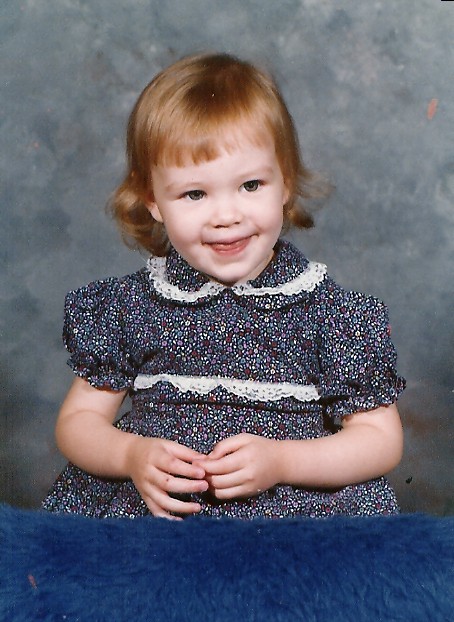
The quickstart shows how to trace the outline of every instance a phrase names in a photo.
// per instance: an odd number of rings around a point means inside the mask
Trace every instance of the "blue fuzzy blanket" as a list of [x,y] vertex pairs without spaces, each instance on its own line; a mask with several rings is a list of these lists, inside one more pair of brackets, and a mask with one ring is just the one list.
[[179,523],[153,518],[103,520],[14,509],[0,504],[0,620],[9,622],[54,621],[78,622],[115,621],[241,622],[320,621],[350,622],[386,620],[437,622],[454,620],[454,518],[437,518],[424,515],[404,515],[392,517],[264,520],[244,521],[229,519],[191,518]]

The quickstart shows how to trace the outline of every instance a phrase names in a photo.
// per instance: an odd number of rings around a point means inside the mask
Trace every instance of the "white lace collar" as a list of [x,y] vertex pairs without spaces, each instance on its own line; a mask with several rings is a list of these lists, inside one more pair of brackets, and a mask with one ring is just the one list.
[[[308,262],[300,252],[290,244],[283,241],[274,264],[270,269],[279,270],[282,274],[282,282],[275,284],[269,285],[270,280],[261,276],[257,280],[229,287],[202,277],[180,258],[182,264],[177,266],[181,270],[182,278],[194,276],[194,291],[189,291],[170,281],[168,273],[167,257],[153,257],[148,258],[147,266],[149,277],[156,291],[165,298],[179,302],[194,303],[202,299],[214,297],[223,291],[228,290],[238,296],[252,296],[261,298],[265,296],[280,297],[287,297],[313,291],[323,280],[326,274],[326,265],[315,262]],[[193,275],[187,273],[193,271]]]
[[253,296],[278,295],[291,296],[303,292],[311,292],[324,278],[326,274],[326,265],[315,262],[309,262],[305,270],[292,280],[275,287],[263,287],[257,288],[248,283],[233,286],[229,288],[213,281],[208,281],[196,292],[185,291],[174,285],[167,279],[165,258],[157,257],[150,257],[147,263],[150,278],[156,290],[165,298],[183,302],[195,302],[202,298],[214,296],[226,289],[230,289],[234,294],[242,296]]

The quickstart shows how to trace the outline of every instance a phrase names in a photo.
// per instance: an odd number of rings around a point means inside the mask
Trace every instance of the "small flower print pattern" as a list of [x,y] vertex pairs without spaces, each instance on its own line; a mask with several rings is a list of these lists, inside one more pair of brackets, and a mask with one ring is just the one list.
[[[66,296],[64,338],[73,371],[95,387],[131,391],[132,407],[115,425],[125,432],[174,440],[207,454],[222,439],[245,431],[276,439],[309,439],[336,433],[343,416],[395,402],[406,382],[396,373],[396,353],[391,341],[386,307],[377,299],[341,289],[319,264],[311,264],[291,243],[279,241],[274,259],[259,277],[241,288],[213,287],[206,277],[193,269],[173,249],[162,264],[162,270],[146,268],[125,277],[97,281]],[[269,517],[394,514],[399,511],[394,493],[385,477],[335,490],[315,490],[279,485],[255,497],[219,502],[207,493],[191,496],[202,504],[202,516],[250,518]],[[124,516],[132,518],[148,514],[148,510],[132,482],[97,478],[69,463],[54,485],[42,505],[46,510],[100,517]],[[200,390],[202,380],[210,390]]]

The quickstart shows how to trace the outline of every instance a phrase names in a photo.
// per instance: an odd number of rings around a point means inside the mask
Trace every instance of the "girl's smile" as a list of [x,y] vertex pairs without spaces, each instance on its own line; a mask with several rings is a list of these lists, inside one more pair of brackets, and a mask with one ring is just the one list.
[[183,258],[197,270],[226,285],[231,285],[256,278],[268,264],[273,255],[273,249],[281,233],[283,221],[283,206],[289,197],[276,156],[274,146],[270,140],[263,145],[255,145],[248,141],[230,151],[223,150],[216,159],[195,164],[191,163],[181,167],[173,166],[156,166],[152,168],[153,200],[148,206],[150,212],[156,220],[163,223],[171,243]]
[[231,241],[220,241],[208,243],[214,251],[221,254],[228,254],[232,255],[242,251],[247,245],[249,241],[248,237],[243,238]]

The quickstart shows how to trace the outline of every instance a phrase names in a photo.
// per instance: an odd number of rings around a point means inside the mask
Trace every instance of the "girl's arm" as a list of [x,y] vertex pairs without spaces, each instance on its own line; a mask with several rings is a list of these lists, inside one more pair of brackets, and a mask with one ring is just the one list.
[[200,464],[206,471],[210,487],[217,498],[222,499],[255,495],[279,483],[311,488],[335,488],[358,483],[381,476],[393,469],[401,460],[403,445],[403,433],[397,406],[395,404],[377,408],[371,411],[352,414],[344,418],[342,431],[330,436],[307,440],[287,440],[277,441],[248,434],[241,434],[221,441],[206,460]]
[[159,516],[171,517],[168,512],[183,513],[195,513],[201,510],[199,504],[180,501],[169,496],[169,493],[188,493],[205,491],[209,485],[204,481],[205,471],[197,464],[191,464],[196,460],[202,458],[200,454],[187,447],[174,442],[156,438],[147,438],[119,430],[112,425],[127,393],[95,389],[87,381],[76,377],[62,405],[57,422],[56,431],[57,444],[62,452],[70,461],[91,474],[111,478],[131,478],[152,514]]

